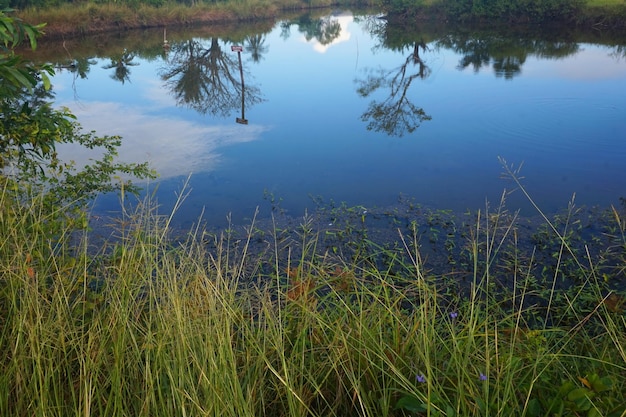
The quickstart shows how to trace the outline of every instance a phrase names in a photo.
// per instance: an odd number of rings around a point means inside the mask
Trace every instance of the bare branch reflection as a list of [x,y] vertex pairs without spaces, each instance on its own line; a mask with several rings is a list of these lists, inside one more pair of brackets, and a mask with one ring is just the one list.
[[[184,42],[171,44],[169,59],[160,75],[165,84],[175,97],[178,105],[186,106],[204,114],[209,113],[215,115],[228,116],[232,110],[237,109],[241,106],[242,87],[237,56],[228,49],[221,49],[219,38],[211,38],[207,45],[203,42],[196,39],[190,39]],[[261,101],[259,88],[253,85],[247,85],[245,93],[246,102],[248,106],[255,104]]]
[[[416,78],[424,79],[430,75],[430,69],[419,55],[419,48],[425,51],[427,47],[424,42],[414,42],[413,51],[401,66],[390,71],[382,69],[371,71],[365,80],[357,80],[358,84],[357,93],[363,97],[367,97],[380,89],[389,89],[389,94],[385,100],[381,101],[374,100],[370,103],[366,112],[361,116],[362,120],[368,122],[367,129],[379,132],[385,132],[389,135],[401,137],[408,133],[412,133],[420,126],[423,121],[430,120],[431,116],[427,115],[423,108],[419,107],[412,103],[407,94],[411,85]],[[417,65],[417,71],[410,71]]]

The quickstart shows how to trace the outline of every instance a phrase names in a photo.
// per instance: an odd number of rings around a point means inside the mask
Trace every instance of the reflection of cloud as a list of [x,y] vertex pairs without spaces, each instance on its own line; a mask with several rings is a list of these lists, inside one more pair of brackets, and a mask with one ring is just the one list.
[[142,95],[147,101],[152,106],[164,108],[167,107],[173,107],[177,106],[176,101],[173,97],[163,86],[162,81],[153,77],[149,77],[143,81],[147,86],[142,93]]
[[[144,114],[140,109],[132,108],[109,102],[85,102],[72,110],[85,131],[95,131],[98,136],[111,135],[118,135],[122,137],[122,145],[119,150],[120,160],[127,162],[149,162],[151,167],[157,171],[162,178],[186,175],[192,172],[212,171],[219,160],[218,148],[227,145],[255,140],[265,128],[253,125],[243,126],[233,124],[232,126],[202,126],[188,121],[156,115]],[[78,166],[84,166],[89,159],[99,156],[92,151],[75,145],[59,145],[57,150],[62,159],[76,161]]]
[[353,20],[353,16],[350,14],[345,15],[333,16],[332,19],[337,21],[341,28],[339,36],[330,43],[325,45],[321,44],[317,38],[314,38],[307,42],[303,35],[302,40],[312,45],[314,50],[320,53],[324,53],[333,45],[348,41],[352,35],[348,31],[348,26]]

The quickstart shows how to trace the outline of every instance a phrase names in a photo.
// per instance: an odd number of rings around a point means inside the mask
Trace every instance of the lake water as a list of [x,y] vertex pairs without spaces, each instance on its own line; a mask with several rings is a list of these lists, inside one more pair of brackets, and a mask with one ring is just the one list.
[[[85,129],[125,138],[120,153],[123,161],[149,161],[160,174],[159,181],[149,185],[166,212],[190,174],[190,191],[175,221],[184,226],[196,221],[202,209],[209,224],[223,226],[229,212],[236,222],[252,216],[257,205],[262,207],[261,216],[269,213],[269,200],[280,201],[280,206],[295,217],[322,200],[369,207],[393,205],[401,194],[429,207],[461,211],[481,209],[487,200],[497,202],[504,189],[515,188],[501,177],[500,156],[515,165],[523,164],[524,183],[538,205],[549,212],[566,207],[574,192],[578,205],[618,205],[626,193],[626,55],[623,45],[550,36],[457,31],[452,29],[394,31],[381,20],[342,12],[326,16],[291,19],[266,29],[240,28],[229,33],[216,32],[213,28],[173,29],[146,38],[144,43],[121,38],[80,53],[83,77],[75,69],[59,70],[53,81],[56,103],[71,108]],[[94,210],[107,212],[119,206],[115,197],[101,196]],[[89,156],[75,148],[61,147],[60,152],[80,162]],[[511,209],[530,207],[518,192],[508,200]],[[168,37],[169,51],[163,51],[162,35]],[[65,51],[59,51],[59,62],[68,57]],[[68,53],[75,59],[79,52],[68,48]],[[243,46],[240,55],[231,46]]]

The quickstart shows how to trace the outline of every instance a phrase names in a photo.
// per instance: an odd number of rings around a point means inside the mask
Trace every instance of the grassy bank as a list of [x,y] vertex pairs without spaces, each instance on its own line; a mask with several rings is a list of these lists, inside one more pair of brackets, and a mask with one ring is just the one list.
[[[350,1],[317,0],[305,2],[297,0],[265,1],[249,0],[242,2],[229,2],[197,5],[192,7],[174,3],[159,7],[155,7],[142,4],[133,7],[122,3],[72,3],[45,9],[27,9],[19,11],[18,16],[28,22],[36,23],[47,22],[46,31],[48,37],[64,37],[142,28],[185,26],[204,24],[220,24],[247,21],[275,20],[287,12],[292,12],[334,7],[377,7],[376,13],[390,8],[401,7],[401,20],[411,22],[417,20],[440,20],[473,19],[451,2],[444,0],[409,5],[399,1],[400,6],[393,2]],[[562,16],[563,22],[585,28],[602,29],[626,29],[626,3],[622,0],[586,0],[580,3],[580,7],[573,11],[567,8],[567,15]],[[514,22],[527,24],[534,13],[546,13],[548,20],[559,20],[560,6],[549,6],[556,9],[552,11],[541,10],[541,6],[533,5],[533,11],[521,12],[519,16],[508,15],[497,18],[506,23]],[[485,19],[476,11],[478,20]]]
[[251,1],[231,2],[199,5],[191,7],[179,4],[172,4],[160,7],[141,5],[134,7],[119,3],[99,4],[90,3],[68,4],[48,9],[26,9],[18,13],[23,20],[29,22],[47,22],[45,31],[49,37],[69,36],[108,32],[118,30],[160,27],[186,26],[204,24],[223,24],[246,21],[272,20],[288,12],[330,7],[338,4],[330,0],[315,0],[307,3],[298,0],[276,1]]
[[[397,229],[396,245],[383,246],[364,233],[365,213],[346,209],[355,216],[335,219],[348,238],[341,247],[323,246],[325,232],[315,227],[314,217],[307,215],[290,231],[277,224],[263,231],[253,219],[241,236],[233,229],[210,235],[198,227],[181,240],[172,239],[171,215],[158,215],[149,203],[118,220],[109,243],[94,242],[91,235],[74,236],[70,229],[52,236],[46,231],[46,218],[35,197],[18,205],[4,191],[0,195],[0,306],[1,312],[0,415],[74,416],[401,416],[405,415],[454,416],[622,416],[626,410],[626,324],[624,293],[608,288],[625,277],[626,219],[619,209],[609,210],[610,223],[601,235],[581,233],[590,244],[610,234],[607,247],[595,255],[576,239],[577,223],[566,215],[557,222],[545,216],[536,246],[550,245],[554,250],[548,260],[537,266],[536,249],[526,250],[520,239],[523,221],[502,207],[477,211],[465,227],[463,245],[468,273],[462,281],[454,258],[437,274],[425,267],[435,227],[419,217]],[[460,292],[450,291],[454,281],[463,282]],[[567,278],[576,284],[564,289]]]

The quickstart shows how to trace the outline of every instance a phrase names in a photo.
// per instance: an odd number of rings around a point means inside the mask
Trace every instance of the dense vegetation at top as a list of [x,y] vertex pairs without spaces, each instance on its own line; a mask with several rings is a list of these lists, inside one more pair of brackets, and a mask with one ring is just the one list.
[[18,11],[18,15],[28,22],[37,23],[45,22],[47,35],[83,34],[108,31],[112,29],[141,28],[208,23],[273,19],[284,12],[326,7],[370,7],[394,20],[407,21],[424,20],[489,22],[518,23],[562,23],[574,26],[592,27],[596,29],[623,29],[626,25],[626,3],[622,0],[247,0],[243,1],[221,0],[94,0],[82,1],[54,0],[0,0],[0,9],[12,8]]

